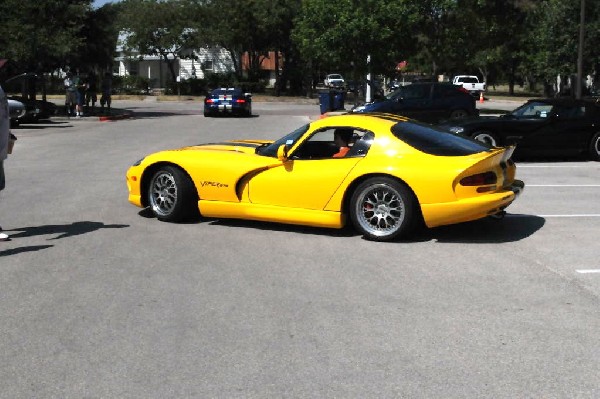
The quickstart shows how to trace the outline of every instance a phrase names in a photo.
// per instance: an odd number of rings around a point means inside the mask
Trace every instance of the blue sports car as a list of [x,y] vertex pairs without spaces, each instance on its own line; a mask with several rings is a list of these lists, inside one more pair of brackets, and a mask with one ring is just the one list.
[[233,114],[237,115],[250,116],[252,115],[252,97],[250,93],[245,93],[239,88],[219,88],[211,91],[206,97],[204,101],[204,116],[207,117],[212,116]]

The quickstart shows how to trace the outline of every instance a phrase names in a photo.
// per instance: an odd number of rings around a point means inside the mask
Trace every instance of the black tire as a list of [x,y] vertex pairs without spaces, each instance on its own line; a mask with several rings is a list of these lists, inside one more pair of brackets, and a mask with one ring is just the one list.
[[469,114],[466,110],[462,109],[456,109],[451,112],[450,117],[451,120],[463,119],[468,117],[470,115]]
[[368,239],[376,241],[389,241],[408,234],[413,230],[417,216],[418,204],[412,192],[403,184],[391,178],[385,177],[379,177],[366,180],[355,189],[351,198],[349,214],[354,227]]
[[593,136],[593,137],[590,143],[589,150],[590,158],[595,161],[600,161],[600,131]]
[[148,202],[153,213],[159,220],[167,222],[180,222],[188,220],[198,216],[198,198],[196,189],[191,180],[181,169],[171,166],[163,166],[154,173],[147,188],[147,194]]
[[206,111],[204,111],[204,117],[210,117],[212,116],[210,112]]
[[491,132],[481,130],[483,131],[477,131],[475,132],[470,136],[474,139],[485,143],[490,145],[494,147],[498,145],[498,140],[496,136]]

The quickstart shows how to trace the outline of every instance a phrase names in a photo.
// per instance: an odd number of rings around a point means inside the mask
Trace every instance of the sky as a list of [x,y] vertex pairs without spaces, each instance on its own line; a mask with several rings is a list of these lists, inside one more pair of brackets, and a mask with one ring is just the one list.
[[117,2],[120,0],[94,0],[93,5],[96,8],[100,7],[107,3],[112,2]]

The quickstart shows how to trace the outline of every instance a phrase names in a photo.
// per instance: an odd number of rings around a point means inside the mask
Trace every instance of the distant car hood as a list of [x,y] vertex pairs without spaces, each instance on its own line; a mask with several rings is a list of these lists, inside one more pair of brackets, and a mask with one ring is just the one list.
[[438,126],[444,127],[459,126],[464,127],[483,123],[487,124],[502,121],[506,121],[507,119],[496,116],[487,116],[472,116],[461,119],[447,120],[443,122],[438,124]]
[[245,153],[249,153],[254,154],[257,147],[262,145],[271,143],[273,141],[261,140],[234,140],[230,141],[227,141],[215,143],[211,143],[201,144],[194,146],[184,147],[178,150],[193,151],[231,151]]

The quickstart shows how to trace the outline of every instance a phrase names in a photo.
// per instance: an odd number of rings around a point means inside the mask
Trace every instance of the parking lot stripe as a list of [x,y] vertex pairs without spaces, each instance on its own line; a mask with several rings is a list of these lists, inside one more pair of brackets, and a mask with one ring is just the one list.
[[600,214],[576,214],[566,215],[554,214],[551,214],[547,215],[536,215],[540,217],[553,218],[551,217],[559,218],[578,217],[600,217]]
[[528,184],[527,187],[600,187],[600,184],[544,184],[546,185],[538,184]]
[[579,273],[583,274],[596,273],[600,273],[600,269],[585,269],[583,270],[575,270]]
[[[567,164],[563,165],[554,165],[556,164],[550,165],[532,165],[522,164],[518,163],[518,168],[576,168],[589,167],[589,164],[575,165],[571,165]],[[595,165],[597,164],[592,164]]]

